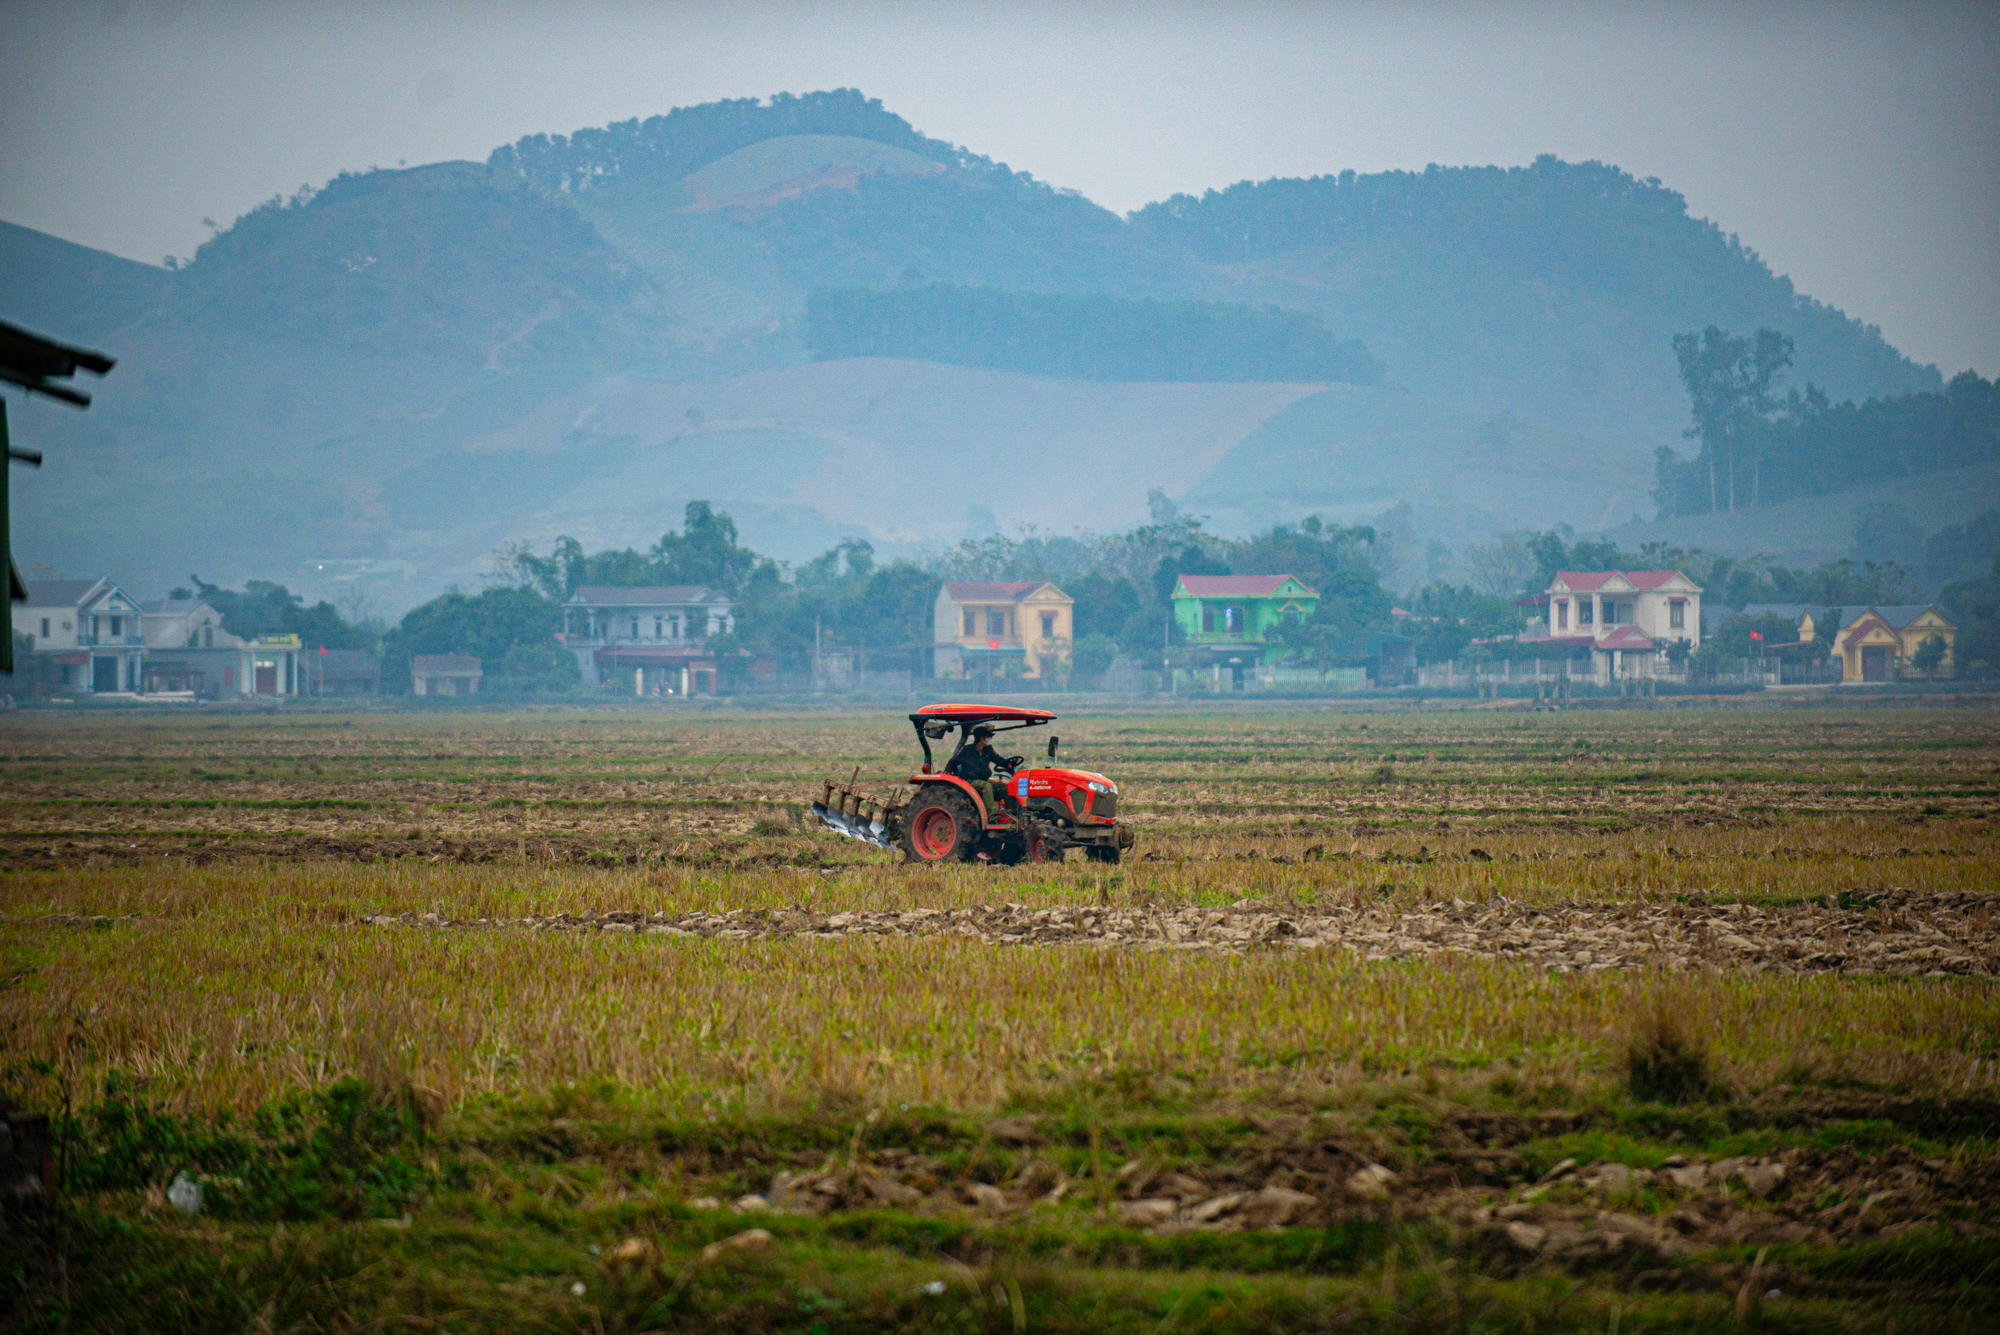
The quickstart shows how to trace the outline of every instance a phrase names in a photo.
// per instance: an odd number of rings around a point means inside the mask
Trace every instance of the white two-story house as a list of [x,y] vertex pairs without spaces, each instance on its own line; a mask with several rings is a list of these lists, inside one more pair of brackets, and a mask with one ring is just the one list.
[[13,605],[13,631],[29,639],[31,652],[54,654],[62,684],[78,691],[103,694],[141,691],[145,644],[140,606],[107,578],[89,580],[27,581],[28,600]]
[[576,656],[585,681],[594,684],[613,679],[632,679],[635,693],[715,693],[718,662],[706,643],[711,637],[734,633],[733,599],[707,586],[578,587],[563,605],[562,643]]
[[1684,640],[1691,651],[1701,643],[1701,588],[1679,570],[1589,572],[1559,571],[1545,593],[1547,620],[1543,629],[1550,646],[1589,646],[1600,681],[1626,675],[1651,676],[1664,657],[1667,645]]

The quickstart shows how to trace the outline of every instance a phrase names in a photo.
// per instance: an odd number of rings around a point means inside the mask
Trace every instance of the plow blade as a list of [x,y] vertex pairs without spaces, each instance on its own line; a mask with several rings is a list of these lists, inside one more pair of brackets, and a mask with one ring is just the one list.
[[838,833],[877,848],[892,851],[897,847],[893,829],[898,808],[874,800],[857,791],[851,781],[844,785],[827,782],[821,800],[810,805],[810,810],[821,824]]
[[822,824],[838,833],[885,850],[893,850],[896,846],[883,823],[851,815],[814,802],[810,809]]

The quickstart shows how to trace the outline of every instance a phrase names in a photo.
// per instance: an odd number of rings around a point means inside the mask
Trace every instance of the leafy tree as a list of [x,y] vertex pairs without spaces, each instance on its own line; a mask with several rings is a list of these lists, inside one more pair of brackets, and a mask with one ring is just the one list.
[[1935,589],[1966,579],[1976,579],[2000,552],[2000,509],[1989,509],[1968,523],[1939,530],[1924,542],[1921,557],[1922,588]]
[[1912,665],[1927,677],[1933,675],[1942,663],[1947,650],[1946,642],[1941,635],[1933,634],[1921,641],[1911,660]]
[[1512,594],[1529,587],[1541,564],[1540,553],[1531,543],[1535,535],[1522,530],[1508,530],[1496,534],[1489,543],[1468,545],[1464,552],[1472,585],[1482,593],[1489,595]]
[[1185,636],[1179,624],[1165,608],[1154,605],[1133,613],[1120,629],[1117,638],[1124,655],[1150,667],[1160,664],[1164,658],[1177,660],[1178,647],[1185,643]]
[[1772,566],[1765,578],[1766,601],[1815,605],[1841,605],[1852,606],[1897,604],[1906,600],[1906,572],[1893,563],[1864,562],[1858,569],[1852,561],[1843,559],[1802,571]]
[[587,555],[576,538],[560,537],[547,557],[537,555],[530,544],[521,541],[499,549],[490,582],[534,590],[553,603],[566,600],[579,586],[638,587],[673,585],[702,585],[739,597],[760,570],[775,578],[776,565],[739,544],[736,527],[729,515],[716,513],[708,501],[692,501],[686,506],[682,532],[667,531],[648,551],[609,550]]
[[1063,584],[1064,591],[1075,601],[1072,611],[1073,628],[1080,645],[1083,639],[1096,636],[1108,639],[1121,631],[1126,621],[1141,609],[1141,597],[1129,580],[1093,572]]
[[[1739,614],[1725,619],[1714,634],[1704,639],[1702,647],[1706,651],[1713,645],[1712,655],[1739,658],[1758,657],[1779,647],[1798,642],[1798,623],[1782,616],[1765,614],[1752,617]],[[1758,640],[1751,639],[1753,635],[1761,636]]]
[[1876,502],[1864,506],[1857,512],[1854,531],[1853,554],[1856,559],[1915,563],[1920,558],[1924,540],[1923,528],[1899,506],[1886,502]]
[[736,526],[729,516],[715,513],[708,501],[692,501],[686,506],[682,533],[666,532],[650,551],[669,584],[702,584],[733,596],[739,594],[762,558],[738,544]]
[[1108,670],[1119,654],[1119,645],[1110,635],[1094,631],[1076,639],[1072,649],[1071,662],[1075,678],[1086,683],[1094,683]]
[[497,677],[482,680],[482,689],[508,691],[525,694],[566,692],[582,684],[581,668],[575,655],[551,640],[538,643],[517,643],[501,657]]
[[1958,628],[1954,654],[1960,675],[1987,678],[2000,672],[2000,556],[1996,556],[1988,573],[1980,578],[1961,581],[1946,587],[1940,600]]
[[1170,605],[1172,595],[1182,575],[1227,575],[1232,573],[1229,564],[1203,544],[1191,541],[1178,551],[1161,557],[1153,572],[1152,587],[1156,602],[1163,608]]
[[[412,658],[417,655],[468,654],[481,658],[483,672],[506,677],[508,653],[520,647],[537,650],[551,645],[561,620],[559,607],[530,588],[494,587],[474,596],[451,591],[409,612],[383,640],[383,681],[407,682]],[[516,658],[517,667],[536,660]]]
[[1319,594],[1315,615],[1355,628],[1380,628],[1388,625],[1391,603],[1373,556],[1379,536],[1372,527],[1328,524],[1312,515],[1295,527],[1281,525],[1223,548],[1229,566],[1238,572],[1258,574],[1293,574]]
[[1524,617],[1512,598],[1478,592],[1435,580],[1416,592],[1408,609],[1412,614],[1410,631],[1416,653],[1421,660],[1436,662],[1459,658],[1474,639],[1488,640],[1521,632]]
[[177,599],[197,597],[222,615],[224,629],[244,639],[267,633],[298,634],[304,648],[355,649],[368,647],[373,638],[366,630],[348,624],[331,603],[324,601],[305,607],[302,596],[290,592],[284,585],[262,580],[249,580],[242,591],[231,591],[190,576],[195,591],[177,587],[170,596]]
[[1772,329],[1759,329],[1752,338],[1733,336],[1711,324],[1700,333],[1676,334],[1672,342],[1681,377],[1690,399],[1693,422],[1685,435],[1701,442],[1699,462],[1707,471],[1711,514],[1721,507],[1718,468],[1726,480],[1727,508],[1733,514],[1737,508],[1737,475],[1740,456],[1749,454],[1752,466],[1750,505],[1760,504],[1765,421],[1777,405],[1774,391],[1779,377],[1793,362],[1793,339]]

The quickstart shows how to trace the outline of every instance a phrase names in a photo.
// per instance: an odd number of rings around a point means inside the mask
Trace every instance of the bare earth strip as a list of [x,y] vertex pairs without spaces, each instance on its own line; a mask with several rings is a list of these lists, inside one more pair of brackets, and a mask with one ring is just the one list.
[[1675,902],[1540,907],[1497,898],[1477,905],[1459,901],[1402,911],[1368,907],[1305,905],[1279,907],[1246,899],[1223,909],[1197,905],[1034,908],[1013,904],[960,908],[818,914],[802,909],[683,914],[629,912],[460,920],[434,914],[372,915],[360,920],[371,925],[613,932],[734,939],[781,937],[956,936],[1002,945],[1081,945],[1159,949],[1345,948],[1372,960],[1401,960],[1446,952],[1516,961],[1560,972],[1645,968],[1907,975],[2000,976],[2000,894],[1924,894],[1890,890],[1852,907],[1822,902],[1773,907]]

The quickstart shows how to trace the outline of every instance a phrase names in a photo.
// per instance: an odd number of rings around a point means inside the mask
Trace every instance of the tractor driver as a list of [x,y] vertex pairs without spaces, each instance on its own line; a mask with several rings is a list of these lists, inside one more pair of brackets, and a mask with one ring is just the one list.
[[980,724],[973,729],[971,745],[960,748],[945,767],[946,772],[968,782],[982,797],[989,813],[998,814],[1005,809],[1006,785],[993,779],[995,773],[1006,774],[1008,770],[1005,760],[992,750],[991,741],[995,731],[990,725]]

